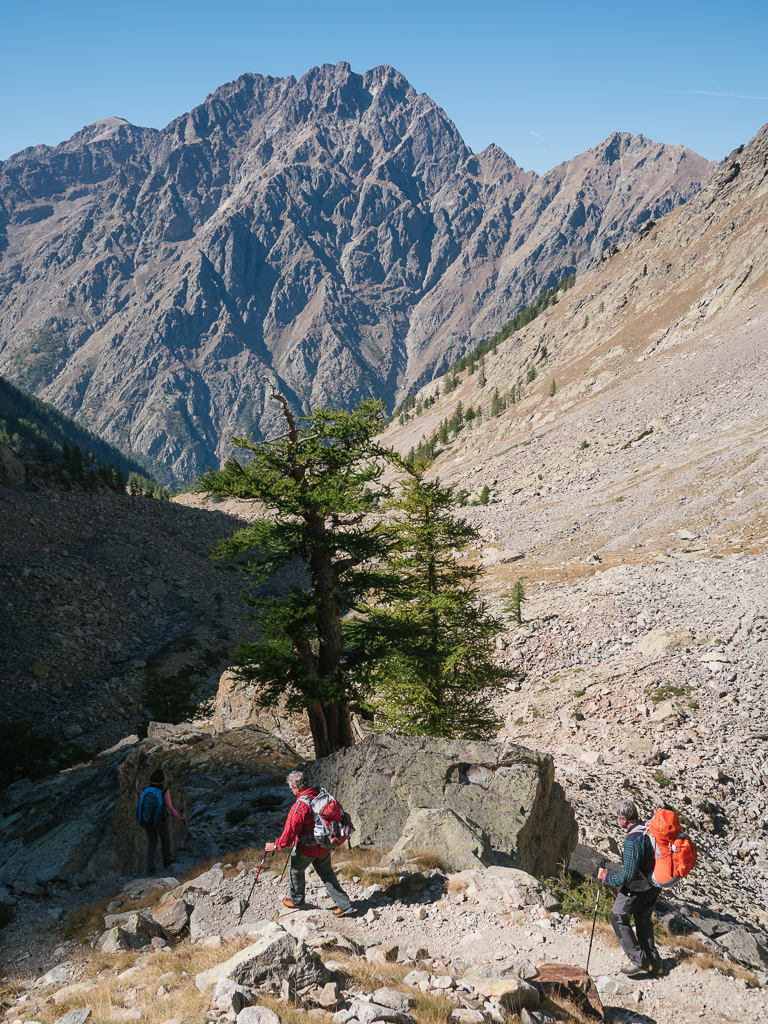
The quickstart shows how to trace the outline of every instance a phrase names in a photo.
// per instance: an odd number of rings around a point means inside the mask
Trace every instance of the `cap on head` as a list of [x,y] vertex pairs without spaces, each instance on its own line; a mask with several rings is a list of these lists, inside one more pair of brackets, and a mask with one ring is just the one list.
[[150,778],[151,783],[159,784],[159,785],[163,783],[165,779],[164,772],[162,768],[157,768],[151,773]]

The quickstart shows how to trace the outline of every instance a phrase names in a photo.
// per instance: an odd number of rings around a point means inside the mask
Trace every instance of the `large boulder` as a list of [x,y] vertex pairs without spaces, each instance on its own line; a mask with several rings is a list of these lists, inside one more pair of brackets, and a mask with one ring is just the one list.
[[287,980],[295,992],[324,985],[330,980],[330,973],[323,964],[318,954],[307,949],[303,942],[297,940],[276,923],[271,922],[262,928],[257,941],[241,950],[228,960],[196,976],[196,987],[202,992],[217,985],[221,979],[228,979],[248,988],[268,987],[279,988],[283,981]]
[[568,861],[578,839],[574,813],[559,784],[555,782],[553,757],[510,743],[383,735],[369,735],[358,745],[302,766],[313,784],[322,784],[339,799],[357,827],[353,842],[363,845],[396,845],[413,810],[421,808],[447,808],[476,824],[489,838],[496,860],[538,876],[555,874],[559,863]]
[[423,850],[428,850],[438,855],[450,872],[489,866],[496,862],[488,835],[473,821],[447,807],[437,808],[417,808],[410,813],[403,827],[403,834],[391,852],[392,860],[405,860]]

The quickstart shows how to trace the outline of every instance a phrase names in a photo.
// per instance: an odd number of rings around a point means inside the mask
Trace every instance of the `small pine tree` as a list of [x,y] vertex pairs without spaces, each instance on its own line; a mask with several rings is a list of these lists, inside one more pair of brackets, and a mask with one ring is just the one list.
[[553,377],[550,387],[549,392],[549,397],[554,397],[556,393],[556,382]]
[[518,578],[512,589],[510,600],[504,610],[513,616],[515,622],[519,625],[523,624],[522,611],[522,604],[526,598],[522,579]]
[[477,384],[478,387],[482,388],[486,386],[485,363],[484,354],[481,358],[479,366],[479,378]]
[[440,424],[438,431],[438,439],[441,444],[446,444],[448,440],[449,430],[447,420],[444,419]]
[[589,319],[588,315],[586,315],[584,321],[582,325],[582,330],[584,330],[588,327],[589,323]]
[[510,400],[513,406],[514,405],[516,404],[516,387],[515,389],[514,385],[510,393]]
[[349,625],[348,664],[365,685],[367,704],[375,711],[377,727],[401,734],[483,739],[494,735],[500,724],[491,704],[492,693],[502,685],[508,674],[494,664],[494,640],[502,623],[490,615],[477,587],[485,570],[455,557],[456,550],[463,550],[479,538],[476,529],[454,514],[460,497],[438,479],[425,481],[417,468],[403,483],[392,508],[395,517],[381,527],[392,540],[378,587],[379,602],[364,607]]
[[471,427],[476,416],[475,410],[470,406],[464,415],[465,420],[469,425]]
[[490,489],[486,483],[481,490],[479,497],[478,503],[481,505],[488,505],[490,497]]
[[497,417],[500,413],[502,409],[502,404],[498,389],[496,388],[493,393],[491,405],[491,417]]
[[535,367],[531,367],[527,372],[526,379],[527,383],[531,383],[537,378],[537,373]]
[[644,277],[647,276],[647,264],[644,264],[643,271],[643,275]]

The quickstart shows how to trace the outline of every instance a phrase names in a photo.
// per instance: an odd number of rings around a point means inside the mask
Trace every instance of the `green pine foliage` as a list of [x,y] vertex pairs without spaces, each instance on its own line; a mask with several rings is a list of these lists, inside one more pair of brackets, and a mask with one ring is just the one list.
[[491,706],[492,695],[508,676],[493,662],[494,640],[503,623],[491,616],[477,589],[484,570],[454,556],[479,538],[476,530],[454,514],[459,498],[438,479],[425,481],[422,467],[415,467],[401,485],[397,496],[390,505],[392,516],[381,525],[390,545],[374,589],[379,600],[372,600],[350,624],[350,663],[365,686],[367,703],[374,712],[378,729],[405,734],[483,739],[493,736],[501,724]]
[[32,722],[25,720],[15,721],[1,720],[0,725],[0,735],[3,741],[0,745],[0,791],[19,779],[36,780],[59,772],[78,763],[89,763],[93,755],[77,744],[67,745],[60,743],[53,735],[37,731]]
[[531,383],[537,378],[537,373],[536,369],[532,365],[527,372],[526,379],[526,383]]
[[129,476],[128,481],[128,490],[131,495],[141,497],[147,497],[162,500],[169,500],[171,496],[169,492],[154,480],[133,471]]
[[482,487],[479,495],[478,502],[479,505],[488,505],[490,498],[490,490],[487,484]]
[[[347,643],[345,610],[356,607],[373,584],[369,564],[385,554],[385,539],[368,517],[377,512],[387,491],[379,482],[387,461],[400,461],[375,441],[383,416],[383,403],[367,399],[351,412],[320,409],[297,421],[284,396],[272,392],[282,406],[286,432],[265,443],[237,437],[232,441],[245,457],[242,461],[232,456],[221,471],[208,471],[198,482],[199,490],[220,498],[232,496],[262,502],[266,514],[218,545],[215,556],[232,558],[246,552],[250,561],[242,570],[249,584],[244,596],[258,635],[236,649],[235,658],[241,678],[258,685],[256,698],[262,706],[271,706],[284,695],[291,710],[306,709],[318,758],[354,743],[349,704],[360,697],[358,682],[343,658]],[[311,580],[308,590],[291,584],[287,594],[276,596],[261,586],[274,571],[291,564],[306,565]]]
[[556,382],[554,378],[553,378],[550,385],[549,394],[550,397],[554,397],[556,393]]
[[90,474],[96,475],[119,494],[125,490],[125,478],[132,472],[143,474],[147,471],[141,464],[61,413],[51,405],[42,401],[0,376],[0,408],[4,412],[0,424],[0,443],[11,443],[31,459],[41,462],[47,468],[66,468],[74,480],[83,480]]
[[486,378],[485,369],[485,358],[484,354],[480,357],[479,370],[479,375],[477,383],[477,387],[481,388],[485,387],[487,382]]
[[474,349],[455,363],[448,371],[460,372],[467,368],[470,374],[475,373],[475,364],[479,362],[487,352],[496,353],[499,344],[534,320],[551,305],[556,304],[559,292],[568,291],[575,283],[575,273],[571,273],[565,277],[557,284],[542,291],[536,300],[518,312],[494,335],[489,339],[481,343]]
[[519,577],[512,589],[510,600],[504,610],[513,617],[514,621],[519,625],[523,624],[522,611],[522,605],[526,598],[523,582]]

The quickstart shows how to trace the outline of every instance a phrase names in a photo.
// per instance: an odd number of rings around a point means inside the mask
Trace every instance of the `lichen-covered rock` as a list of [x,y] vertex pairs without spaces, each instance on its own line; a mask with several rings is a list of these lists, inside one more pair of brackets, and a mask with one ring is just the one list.
[[169,935],[158,922],[142,914],[137,913],[130,916],[128,921],[116,926],[105,934],[105,938],[101,946],[103,953],[114,953],[130,949],[139,949],[151,944],[153,938],[160,938],[165,942],[169,942]]
[[553,757],[510,743],[395,736],[386,734],[367,736],[360,744],[306,765],[305,771],[313,783],[321,783],[333,793],[351,815],[358,830],[354,838],[357,843],[381,846],[398,843],[411,811],[421,808],[448,808],[477,824],[488,836],[496,858],[538,876],[556,873],[558,863],[568,859],[578,840],[574,814],[554,776]]
[[473,868],[482,868],[495,863],[495,858],[488,835],[479,826],[464,815],[456,812],[447,807],[437,808],[419,808],[411,811],[403,827],[403,834],[391,852],[392,860],[405,860],[420,850],[428,849],[439,856],[449,870],[456,871]]
[[306,989],[325,985],[330,979],[330,975],[317,954],[307,949],[303,942],[297,940],[277,924],[271,922],[261,930],[259,939],[253,944],[241,950],[228,960],[196,976],[196,986],[201,992],[216,985],[223,977],[249,988],[267,986],[278,987],[285,980],[289,981],[293,990],[299,992]]

